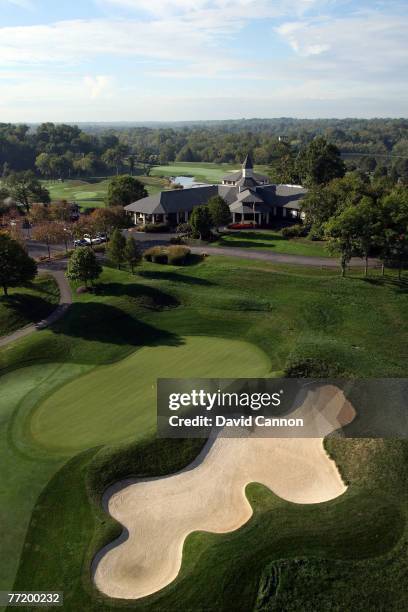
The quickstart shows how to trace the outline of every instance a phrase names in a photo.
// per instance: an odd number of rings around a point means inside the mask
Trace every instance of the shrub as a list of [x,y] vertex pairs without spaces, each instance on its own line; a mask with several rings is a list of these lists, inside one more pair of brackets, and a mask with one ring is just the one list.
[[184,246],[172,246],[168,248],[168,263],[174,265],[184,265],[187,259],[191,252],[189,248]]
[[167,250],[157,246],[156,247],[152,247],[146,250],[144,254],[145,261],[149,261],[154,263],[167,264],[168,260],[168,254]]
[[335,361],[331,361],[317,357],[295,357],[286,365],[285,372],[285,376],[291,378],[333,378],[345,376],[348,374],[345,368],[339,363]]
[[182,236],[174,236],[170,238],[170,243],[173,245],[180,245],[184,244],[184,240]]
[[301,237],[305,235],[305,228],[303,225],[297,224],[295,225],[294,225],[283,228],[281,232],[282,236],[288,239],[297,237]]
[[147,233],[158,233],[165,232],[169,231],[169,225],[166,223],[161,223],[155,224],[149,223],[144,226],[144,231]]

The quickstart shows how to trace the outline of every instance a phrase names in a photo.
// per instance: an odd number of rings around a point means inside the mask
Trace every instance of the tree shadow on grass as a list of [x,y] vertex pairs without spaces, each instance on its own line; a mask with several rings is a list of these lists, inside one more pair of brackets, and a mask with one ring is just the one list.
[[164,268],[163,271],[143,271],[138,274],[142,277],[151,280],[163,280],[192,285],[210,286],[214,285],[214,283],[206,279],[191,276],[175,272],[167,271]]
[[408,279],[401,278],[401,280],[388,278],[385,276],[380,278],[375,278],[365,277],[361,279],[366,283],[373,286],[386,287],[393,289],[395,293],[402,294],[408,293]]
[[131,303],[135,303],[135,305],[151,310],[159,310],[167,308],[177,308],[180,304],[179,300],[173,296],[156,288],[147,286],[139,283],[131,283],[127,284],[110,282],[112,283],[102,283],[95,286],[94,293],[99,296],[105,296],[128,297]]
[[172,346],[178,346],[183,343],[182,339],[176,334],[157,328],[132,316],[121,309],[111,305],[98,302],[80,302],[72,305],[64,318],[54,324],[51,328],[54,333],[90,341],[115,345],[134,347],[161,345]]
[[10,312],[10,314],[16,315],[28,321],[38,321],[47,316],[57,307],[57,303],[52,303],[45,298],[30,294],[19,293],[0,297],[0,306]]

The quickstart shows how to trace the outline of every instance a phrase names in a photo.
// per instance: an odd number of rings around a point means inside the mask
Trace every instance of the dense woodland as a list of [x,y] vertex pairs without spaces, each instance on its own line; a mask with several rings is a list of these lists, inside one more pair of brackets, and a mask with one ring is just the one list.
[[255,119],[251,120],[148,126],[85,124],[80,127],[68,125],[47,123],[36,126],[0,124],[0,173],[6,175],[11,171],[32,170],[44,178],[88,177],[127,172],[144,174],[152,165],[170,163],[174,161],[189,162],[240,163],[249,150],[257,164],[269,165],[274,169],[288,154],[294,158],[317,136],[322,136],[338,147],[348,167],[370,172],[378,171],[391,174],[396,178],[408,179],[408,119],[402,119],[334,119],[316,120],[274,119],[266,120]]

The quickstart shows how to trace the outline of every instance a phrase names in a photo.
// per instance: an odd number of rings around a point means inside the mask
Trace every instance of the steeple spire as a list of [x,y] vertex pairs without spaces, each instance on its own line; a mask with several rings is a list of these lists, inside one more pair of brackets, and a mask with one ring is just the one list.
[[253,164],[252,159],[250,154],[248,154],[245,159],[243,165],[243,169],[249,170],[253,170]]

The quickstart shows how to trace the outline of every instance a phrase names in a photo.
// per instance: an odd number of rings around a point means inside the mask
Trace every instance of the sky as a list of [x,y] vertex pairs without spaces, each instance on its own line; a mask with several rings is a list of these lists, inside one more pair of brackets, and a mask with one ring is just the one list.
[[408,104],[408,0],[225,0],[0,0],[0,122],[180,121],[261,117],[407,117]]

